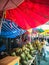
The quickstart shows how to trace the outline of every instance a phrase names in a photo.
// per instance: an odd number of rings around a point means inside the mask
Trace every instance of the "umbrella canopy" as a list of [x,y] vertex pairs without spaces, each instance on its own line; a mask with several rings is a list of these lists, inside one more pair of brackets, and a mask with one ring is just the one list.
[[41,25],[37,27],[37,28],[41,29],[40,28],[44,30],[48,30],[47,29],[49,30],[49,25],[45,24],[43,25]]
[[48,30],[44,30],[44,32],[40,33],[45,36],[49,36],[49,30],[47,29]]
[[41,33],[45,31],[44,30],[40,28],[40,30],[38,27],[37,31]]
[[35,31],[39,32],[43,32],[45,31],[41,28],[36,28],[38,27],[32,29]]
[[11,9],[15,8],[21,4],[24,0],[0,0],[0,11],[5,10]]
[[4,20],[2,24],[2,27],[0,37],[9,38],[15,38],[15,37],[23,34],[27,31],[21,29],[21,28],[17,26],[19,25],[14,25],[16,24],[8,20]]
[[25,0],[21,5],[14,9],[13,9],[6,11],[6,18],[12,20],[21,27],[21,28],[26,30],[27,29],[33,28],[43,24],[49,20],[49,1],[47,0]]

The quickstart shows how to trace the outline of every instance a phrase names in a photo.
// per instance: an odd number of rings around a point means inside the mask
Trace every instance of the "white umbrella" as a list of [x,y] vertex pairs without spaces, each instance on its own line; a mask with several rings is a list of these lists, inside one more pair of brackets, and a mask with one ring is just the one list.
[[49,25],[45,24],[43,25],[41,25],[37,27],[37,28],[41,29],[40,28],[44,30],[45,30],[49,29]]

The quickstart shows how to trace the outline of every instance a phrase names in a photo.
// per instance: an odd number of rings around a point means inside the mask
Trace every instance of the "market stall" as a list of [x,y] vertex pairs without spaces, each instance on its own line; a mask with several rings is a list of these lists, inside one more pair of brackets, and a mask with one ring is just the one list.
[[[8,47],[9,45],[8,52],[9,53],[3,52],[0,54],[6,54],[11,57],[11,56],[14,57],[19,57],[20,58],[18,61],[16,59],[13,64],[13,61],[11,61],[11,64],[16,65],[37,65],[36,61],[37,61],[39,65],[40,65],[40,54],[42,58],[42,54],[41,54],[43,47],[45,44],[43,38],[39,41],[38,37],[35,36],[38,34],[35,34],[34,42],[33,40],[31,40],[32,35],[33,37],[33,32],[32,28],[34,28],[45,23],[49,20],[49,1],[47,0],[19,0],[21,1],[15,0],[10,0],[4,1],[4,0],[0,2],[1,4],[0,8],[1,6],[0,13],[0,37],[5,38],[7,39],[6,44]],[[13,41],[15,44],[15,48],[11,49],[11,44],[13,44]],[[27,36],[25,35],[21,35],[26,32],[24,31],[24,29],[25,30],[29,33],[28,34]],[[43,33],[44,31],[40,29],[40,33],[42,31]],[[11,8],[7,8],[13,6],[15,7],[13,8],[14,7]],[[20,34],[20,39],[18,39],[18,38]],[[18,45],[18,47],[16,47],[17,43]],[[2,64],[2,59],[0,62]],[[17,38],[14,37],[18,36],[17,37]],[[12,3],[11,5],[9,4]],[[10,48],[10,53],[9,51]],[[18,63],[15,62],[17,61]],[[4,65],[4,62],[3,63],[3,65]],[[26,37],[28,36],[28,38]],[[14,41],[12,40],[14,39]],[[3,60],[4,61],[6,59]],[[20,63],[19,61],[20,59]],[[5,63],[6,65],[6,62]]]

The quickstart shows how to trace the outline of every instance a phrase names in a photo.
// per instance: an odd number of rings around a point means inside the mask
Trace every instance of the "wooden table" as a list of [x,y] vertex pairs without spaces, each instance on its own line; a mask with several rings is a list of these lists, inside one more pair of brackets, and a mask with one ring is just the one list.
[[21,58],[18,57],[8,56],[0,60],[0,65],[17,65],[15,64],[19,65],[19,59]]

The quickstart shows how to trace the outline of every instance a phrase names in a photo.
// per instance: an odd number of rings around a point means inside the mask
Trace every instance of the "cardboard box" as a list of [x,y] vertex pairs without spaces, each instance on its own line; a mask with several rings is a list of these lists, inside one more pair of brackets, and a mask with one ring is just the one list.
[[19,65],[19,59],[20,61],[19,57],[8,56],[0,60],[0,65]]

